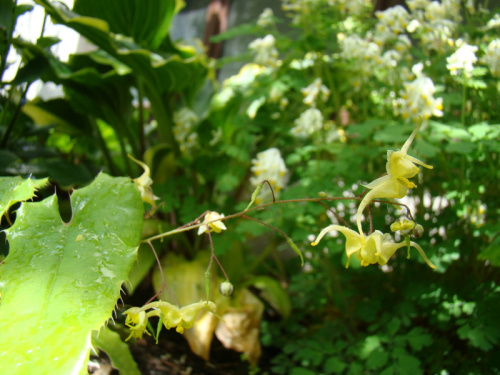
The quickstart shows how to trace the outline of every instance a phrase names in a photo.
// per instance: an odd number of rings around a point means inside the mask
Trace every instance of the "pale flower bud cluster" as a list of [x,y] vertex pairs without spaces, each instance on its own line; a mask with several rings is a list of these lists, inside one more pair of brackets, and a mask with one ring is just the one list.
[[318,131],[323,127],[323,117],[322,112],[315,108],[309,108],[301,114],[299,118],[295,120],[295,127],[291,128],[291,133],[295,136],[299,138],[307,138]]
[[249,48],[254,54],[254,62],[260,65],[270,67],[275,67],[279,65],[278,58],[278,52],[275,46],[275,39],[273,35],[269,34],[263,38],[259,38],[255,40],[249,44]]
[[447,58],[447,64],[446,66],[452,76],[459,76],[470,77],[472,71],[474,67],[473,64],[478,60],[475,54],[479,48],[476,46],[472,46],[468,44],[464,43],[457,51]]
[[180,150],[184,153],[187,153],[197,146],[198,142],[198,134],[194,131],[195,127],[199,120],[197,116],[191,109],[185,107],[174,113],[173,119],[175,124],[173,130],[174,136],[179,145]]
[[255,174],[250,179],[251,184],[255,186],[260,185],[263,180],[268,180],[277,192],[284,188],[286,181],[287,169],[281,155],[280,151],[276,148],[270,148],[268,150],[258,153],[256,158],[252,160],[252,164],[251,171]]
[[489,68],[493,76],[500,77],[500,39],[495,39],[489,43],[485,51],[485,54],[483,58],[484,61]]
[[305,97],[302,101],[306,104],[313,107],[316,107],[316,101],[319,96],[323,101],[327,100],[330,94],[330,90],[326,86],[322,84],[321,78],[316,78],[314,82],[305,88],[301,89],[301,91]]

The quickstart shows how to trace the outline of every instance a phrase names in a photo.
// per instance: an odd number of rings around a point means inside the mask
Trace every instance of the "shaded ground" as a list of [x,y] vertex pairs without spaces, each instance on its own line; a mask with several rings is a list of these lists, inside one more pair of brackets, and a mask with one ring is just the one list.
[[215,336],[212,343],[210,360],[208,363],[200,357],[192,353],[186,340],[179,334],[173,330],[169,331],[163,331],[160,337],[157,345],[154,339],[148,336],[130,345],[131,352],[139,367],[141,374],[148,375],[170,374],[177,375],[188,375],[235,374],[248,374],[249,370],[248,363],[241,360],[241,354],[225,349]]

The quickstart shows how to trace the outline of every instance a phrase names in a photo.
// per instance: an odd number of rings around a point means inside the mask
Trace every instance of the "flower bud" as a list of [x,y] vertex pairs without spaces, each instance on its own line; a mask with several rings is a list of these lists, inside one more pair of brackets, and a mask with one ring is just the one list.
[[400,231],[402,236],[406,236],[410,234],[411,232],[415,227],[415,222],[410,220],[405,216],[404,215],[390,225],[391,231],[395,232],[399,230]]
[[424,231],[424,229],[421,224],[416,224],[413,230],[413,234],[415,238],[419,238],[423,235]]
[[221,283],[219,287],[219,291],[221,295],[227,297],[231,296],[231,295],[233,291],[233,287],[232,283],[228,280],[227,280],[222,283]]

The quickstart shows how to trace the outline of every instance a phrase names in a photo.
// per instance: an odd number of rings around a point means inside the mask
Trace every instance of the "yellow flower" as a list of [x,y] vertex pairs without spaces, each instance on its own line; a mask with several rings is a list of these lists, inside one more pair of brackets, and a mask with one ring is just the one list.
[[408,179],[417,175],[420,170],[416,165],[417,164],[429,169],[434,168],[407,154],[407,152],[419,129],[418,126],[410,136],[403,146],[401,150],[395,151],[388,150],[387,155],[387,159],[386,168],[387,174],[373,181],[364,187],[372,189],[365,195],[358,208],[356,216],[357,224],[359,232],[362,233],[361,220],[361,216],[364,209],[372,200],[377,199],[384,198],[388,199],[393,198],[402,198],[406,196],[408,189],[416,188],[416,185]]
[[198,235],[199,235],[205,232],[214,232],[219,233],[223,230],[227,229],[223,222],[217,219],[224,218],[224,214],[220,214],[216,212],[212,211],[210,211],[205,215],[203,223],[209,223],[204,225],[203,225],[198,228]]
[[395,232],[399,230],[403,236],[409,235],[416,225],[416,223],[405,216],[401,216],[401,217],[390,225],[390,227],[391,231]]
[[[351,256],[354,254],[361,262],[362,267],[377,263],[384,266],[392,256],[398,249],[407,245],[407,242],[393,243],[390,234],[384,234],[378,230],[367,236],[365,236],[346,227],[337,225],[330,225],[321,231],[314,242],[311,243],[312,246],[316,246],[325,234],[333,230],[341,232],[346,238],[346,252],[348,259],[346,266],[348,268]],[[422,249],[417,243],[410,241],[409,244],[417,249],[417,250],[426,262],[432,268],[437,268],[428,259]]]
[[130,327],[131,333],[129,337],[124,341],[128,341],[132,337],[136,338],[141,339],[144,333],[149,334],[146,329],[148,321],[148,318],[145,311],[137,307],[133,307],[123,313],[127,315],[126,318],[125,324]]
[[180,308],[167,302],[159,301],[156,306],[162,314],[154,314],[162,317],[161,318],[164,325],[167,329],[175,327],[177,332],[184,333],[185,328],[186,329],[192,328],[195,320],[201,310],[204,309],[215,312],[216,308],[215,304],[210,301],[202,301]]
[[140,192],[142,200],[147,203],[154,207],[155,207],[155,200],[160,198],[154,195],[151,186],[153,181],[150,177],[150,168],[144,163],[139,161],[132,157],[133,156],[128,155],[131,160],[138,164],[144,169],[144,173],[138,178],[132,180],[136,185]]
[[[162,322],[167,329],[174,328],[180,333],[184,333],[184,330],[192,327],[196,318],[201,310],[204,309],[214,312],[216,311],[216,305],[210,301],[202,301],[180,308],[167,302],[161,301],[157,301],[148,304],[142,307],[133,307],[124,312],[127,316],[125,324],[130,327],[131,333],[127,340],[133,337],[142,338],[143,333],[149,334],[146,330],[148,319],[152,316],[157,316],[161,318]],[[146,312],[147,309],[151,311]]]

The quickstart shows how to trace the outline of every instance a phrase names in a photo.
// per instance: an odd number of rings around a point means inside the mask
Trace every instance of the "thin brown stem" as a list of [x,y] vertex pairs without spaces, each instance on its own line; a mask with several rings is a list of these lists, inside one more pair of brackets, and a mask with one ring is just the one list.
[[176,305],[179,306],[179,305],[175,297],[175,296],[169,287],[165,280],[163,270],[161,264],[161,263],[155,250],[154,247],[150,241],[146,241],[151,248],[157,262],[159,269],[162,281],[162,286],[158,292],[145,303],[145,305],[146,305],[154,300],[164,289],[165,288]]
[[213,260],[215,260],[220,268],[224,275],[226,280],[229,280],[229,278],[223,267],[215,254],[212,237],[210,231],[207,232],[207,233],[209,237],[209,241],[211,250],[211,256],[210,260],[206,273],[208,273],[210,272],[210,268],[212,264]]
[[[297,203],[304,202],[319,202],[324,201],[347,200],[362,200],[361,196],[359,197],[330,197],[306,198],[282,200],[268,203],[253,207],[237,213],[215,219],[211,221],[201,223],[199,222],[200,218],[208,212],[208,211],[201,215],[195,220],[180,227],[170,231],[157,235],[153,236],[142,241],[143,242],[147,242],[152,241],[201,227],[203,225],[208,225],[212,223],[244,216],[244,215],[257,210],[262,210],[267,207],[277,204]],[[406,207],[409,217],[413,220],[408,206],[402,203],[379,200],[374,200],[371,202],[377,202],[394,205],[398,205]],[[287,238],[288,238],[285,233],[271,226],[270,227],[278,231]],[[260,222],[268,227],[270,225]],[[251,218],[247,217],[252,220],[257,220]]]
[[351,228],[349,223],[338,214],[335,212],[336,211],[322,202],[320,200],[318,203],[324,207],[335,216],[335,217],[338,221],[343,223],[344,225],[350,229]]

